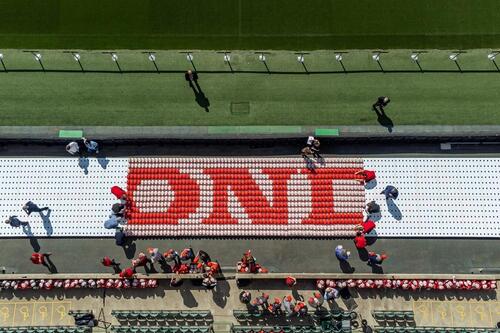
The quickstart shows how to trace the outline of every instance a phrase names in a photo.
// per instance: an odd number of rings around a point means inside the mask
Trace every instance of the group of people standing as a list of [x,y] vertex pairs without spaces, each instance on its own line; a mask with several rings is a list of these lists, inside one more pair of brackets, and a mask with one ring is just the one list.
[[[220,266],[218,262],[212,259],[207,252],[200,250],[197,253],[190,247],[185,248],[179,253],[173,249],[169,249],[163,253],[157,248],[151,247],[147,249],[147,254],[143,252],[139,253],[137,257],[131,260],[131,266],[120,271],[119,276],[124,279],[130,279],[134,277],[137,272],[137,268],[144,267],[147,273],[154,270],[154,265],[159,264],[164,272],[175,273],[180,275],[185,274],[202,274],[202,285],[208,288],[214,288],[217,284],[216,274],[220,272]],[[119,271],[120,264],[106,255],[100,262],[107,267],[113,267],[115,271]],[[178,278],[174,278],[171,282],[171,286],[177,286],[182,283],[182,279]]]

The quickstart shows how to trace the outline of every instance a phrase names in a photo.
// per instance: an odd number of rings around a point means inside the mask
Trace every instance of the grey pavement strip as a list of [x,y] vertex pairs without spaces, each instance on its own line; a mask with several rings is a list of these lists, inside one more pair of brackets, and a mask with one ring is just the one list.
[[460,137],[481,136],[500,137],[500,126],[484,125],[467,126],[411,125],[405,125],[395,126],[390,134],[383,126],[301,126],[301,131],[297,133],[287,133],[279,130],[280,126],[271,126],[277,129],[276,133],[249,133],[245,131],[238,134],[211,134],[210,128],[216,128],[207,126],[126,126],[122,127],[114,126],[0,126],[0,139],[37,139],[54,140],[58,139],[59,130],[83,130],[84,135],[98,139],[201,139],[234,138],[244,139],[301,137],[313,134],[316,128],[339,128],[340,138],[369,137],[424,137],[428,136],[437,137]]

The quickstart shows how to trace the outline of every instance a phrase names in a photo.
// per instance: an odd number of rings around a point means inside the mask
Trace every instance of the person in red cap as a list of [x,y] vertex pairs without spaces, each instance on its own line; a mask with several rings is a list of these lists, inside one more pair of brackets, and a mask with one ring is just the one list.
[[358,231],[356,237],[354,238],[354,242],[357,249],[365,249],[367,245],[367,242],[365,237],[362,232]]
[[101,263],[106,267],[113,267],[115,270],[118,269],[120,264],[115,261],[115,259],[111,259],[110,257],[106,256],[101,260]]
[[300,301],[298,301],[293,310],[294,313],[298,316],[303,316],[307,315],[308,310],[307,307],[304,302]]
[[118,199],[119,199],[122,204],[126,204],[127,202],[127,192],[118,186],[113,186],[111,189],[111,193]]
[[370,252],[369,251],[368,256],[369,254],[368,265],[372,266],[381,265],[384,260],[388,258],[389,257],[385,254],[378,254],[374,252]]
[[367,170],[363,170],[363,169],[356,172],[354,174],[361,177],[361,179],[355,179],[362,184],[365,184],[375,179],[376,177],[375,172],[373,171]]
[[135,271],[133,267],[130,267],[125,269],[120,272],[119,277],[123,279],[130,279],[134,277],[135,273]]
[[268,306],[268,310],[271,314],[278,315],[282,313],[281,308],[281,299],[279,298],[274,298],[274,302]]
[[52,253],[48,252],[49,253],[40,253],[34,252],[36,253],[32,253],[30,260],[31,260],[33,264],[40,265],[42,265],[46,267],[50,270],[52,269],[53,264],[51,264],[49,257]]
[[297,281],[294,277],[290,276],[288,276],[287,278],[286,276],[285,282],[287,286],[291,288],[292,287],[296,285]]

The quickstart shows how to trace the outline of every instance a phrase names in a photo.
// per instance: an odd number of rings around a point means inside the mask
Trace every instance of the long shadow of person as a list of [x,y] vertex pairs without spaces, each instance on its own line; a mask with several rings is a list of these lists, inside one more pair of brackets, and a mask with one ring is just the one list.
[[118,263],[114,265],[112,265],[112,269],[113,268],[115,274],[119,274],[122,270],[119,263]]
[[99,157],[101,158],[97,158],[97,160],[100,166],[104,169],[106,169],[110,161],[110,160],[105,157]]
[[39,252],[41,248],[36,237],[33,234],[31,228],[31,226],[27,222],[22,224],[22,229],[28,238],[31,246],[32,246],[34,252]]
[[47,233],[47,236],[51,236],[53,233],[53,228],[50,219],[51,209],[48,209],[46,214],[45,215],[41,212],[39,212],[41,218],[43,222],[43,226]]
[[372,269],[372,273],[377,274],[383,274],[384,272],[382,266],[378,265],[372,265],[374,264],[370,265]]
[[47,268],[49,269],[50,273],[54,273],[52,274],[58,273],[58,272],[57,268],[50,258],[50,256],[46,256],[45,258],[47,262]]
[[89,159],[86,157],[80,157],[79,160],[79,167],[83,170],[85,175],[86,175],[90,172],[88,170],[89,164]]
[[355,269],[355,268],[352,267],[349,262],[344,260],[340,260],[339,263],[339,265],[343,273],[354,273]]
[[392,120],[386,115],[385,111],[381,110],[375,109],[375,111],[377,115],[377,120],[380,125],[387,128],[388,132],[391,133],[394,126],[394,124]]
[[125,254],[128,259],[133,259],[135,255],[136,249],[136,243],[129,239],[127,239],[126,243],[122,246]]
[[400,210],[394,202],[393,199],[389,198],[390,199],[386,199],[386,201],[389,213],[398,221],[402,219],[402,214]]
[[369,259],[369,255],[367,249],[365,248],[361,248],[363,249],[357,249],[360,260],[365,261],[367,261]]
[[195,81],[196,89],[194,85],[190,84],[191,89],[192,87],[193,92],[195,95],[195,100],[198,104],[200,107],[204,108],[206,112],[209,112],[209,109],[210,103],[208,99],[205,95],[197,81]]

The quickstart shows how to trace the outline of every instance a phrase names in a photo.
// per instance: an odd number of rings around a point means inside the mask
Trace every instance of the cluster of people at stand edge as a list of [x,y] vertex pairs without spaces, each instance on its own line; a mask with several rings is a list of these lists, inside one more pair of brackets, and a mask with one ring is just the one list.
[[[120,264],[106,255],[100,262],[107,267],[113,267],[115,271],[119,271],[120,278],[129,279],[134,278],[138,267],[144,267],[146,272],[154,271],[154,264],[159,264],[164,272],[175,273],[180,275],[185,274],[202,274],[202,285],[210,289],[217,285],[217,281],[213,274],[220,273],[220,266],[218,262],[212,259],[207,252],[200,250],[196,253],[190,246],[179,253],[172,248],[163,253],[157,248],[147,248],[147,254],[140,252],[137,258],[131,260],[131,266],[120,271]],[[178,286],[183,283],[180,277],[171,279],[171,286]]]
[[[277,315],[285,313],[288,316],[304,316],[308,314],[308,308],[302,297],[296,299],[291,295],[287,295],[282,298],[275,297],[274,299],[270,300],[270,295],[266,293],[263,293],[253,299],[250,292],[245,290],[240,293],[239,298],[241,302],[248,305],[252,310]],[[318,286],[318,291],[313,292],[312,296],[308,298],[307,302],[313,309],[319,309],[326,300],[327,302],[339,297],[339,293],[338,289],[327,286]],[[297,283],[296,279],[294,277],[288,276],[285,281],[286,285],[291,288]]]

